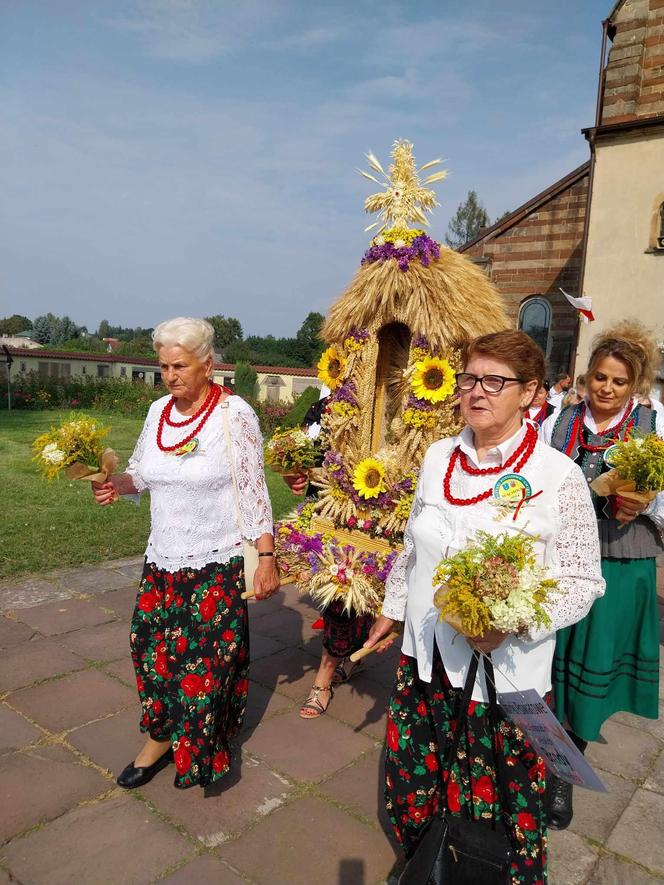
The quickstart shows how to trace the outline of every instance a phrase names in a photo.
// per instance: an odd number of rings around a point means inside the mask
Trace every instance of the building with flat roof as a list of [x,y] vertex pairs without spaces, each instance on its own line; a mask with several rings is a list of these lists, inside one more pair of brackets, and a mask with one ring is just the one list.
[[[45,377],[64,379],[75,377],[89,377],[103,379],[115,378],[155,385],[162,383],[158,360],[154,358],[103,353],[72,352],[44,349],[34,350],[23,347],[8,347],[13,358],[12,373],[13,378],[33,372]],[[310,386],[321,388],[316,369],[285,367],[253,366],[257,373],[258,395],[259,400],[284,401],[289,402]],[[215,381],[228,387],[233,387],[235,364],[214,362],[213,375]],[[0,364],[0,371],[4,371],[4,365]]]

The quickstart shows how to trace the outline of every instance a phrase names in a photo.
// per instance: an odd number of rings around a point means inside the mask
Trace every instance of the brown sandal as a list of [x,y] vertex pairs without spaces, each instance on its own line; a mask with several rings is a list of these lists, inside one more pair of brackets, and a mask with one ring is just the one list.
[[[300,709],[299,714],[301,718],[306,719],[318,718],[326,712],[333,697],[334,693],[332,686],[318,686],[314,685],[305,702]],[[324,706],[319,697],[320,692],[329,692],[330,696],[326,706]]]
[[344,657],[335,668],[332,678],[332,685],[335,686],[346,683],[352,678],[363,670],[364,662],[361,660],[357,662],[351,661],[349,657]]

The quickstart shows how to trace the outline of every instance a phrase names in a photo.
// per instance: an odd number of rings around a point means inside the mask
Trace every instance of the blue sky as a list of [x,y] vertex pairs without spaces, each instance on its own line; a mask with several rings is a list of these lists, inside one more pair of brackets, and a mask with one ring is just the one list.
[[113,324],[150,326],[174,314],[238,316],[247,334],[293,334],[310,310],[325,311],[351,278],[368,243],[363,201],[373,186],[355,173],[368,149],[386,162],[395,137],[413,140],[418,163],[442,156],[450,177],[436,188],[441,206],[432,217],[431,234],[442,241],[450,217],[469,189],[475,189],[492,218],[517,206],[588,158],[587,144],[578,130],[593,123],[602,20],[610,10],[610,0],[479,0],[314,2],[303,0],[0,0],[0,189],[2,193],[0,252],[0,315],[64,313],[93,330],[104,317]]

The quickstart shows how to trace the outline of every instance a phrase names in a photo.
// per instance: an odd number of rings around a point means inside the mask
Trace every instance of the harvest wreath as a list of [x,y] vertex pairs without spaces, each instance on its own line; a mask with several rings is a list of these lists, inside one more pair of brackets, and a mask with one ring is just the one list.
[[319,380],[331,390],[321,422],[327,450],[322,466],[314,471],[317,495],[276,526],[276,545],[285,581],[293,581],[323,607],[335,599],[344,600],[344,610],[375,614],[380,611],[385,580],[401,547],[424,453],[435,440],[457,434],[461,428],[456,399],[455,375],[461,368],[460,349],[467,339],[508,326],[499,295],[483,273],[470,259],[439,244],[424,232],[428,213],[437,205],[434,192],[425,185],[444,179],[446,172],[432,170],[442,162],[436,159],[417,169],[410,141],[396,141],[392,153],[393,161],[387,174],[373,154],[366,155],[372,172],[361,173],[385,189],[367,198],[364,210],[380,213],[379,227],[347,291],[334,303],[321,332],[327,346],[318,364]]

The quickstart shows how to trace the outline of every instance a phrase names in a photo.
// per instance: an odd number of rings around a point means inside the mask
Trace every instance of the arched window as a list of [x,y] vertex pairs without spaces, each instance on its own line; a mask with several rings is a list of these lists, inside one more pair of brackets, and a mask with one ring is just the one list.
[[519,316],[519,328],[525,332],[541,347],[545,354],[547,353],[551,319],[551,308],[549,302],[541,297],[534,297],[529,299],[522,304]]

